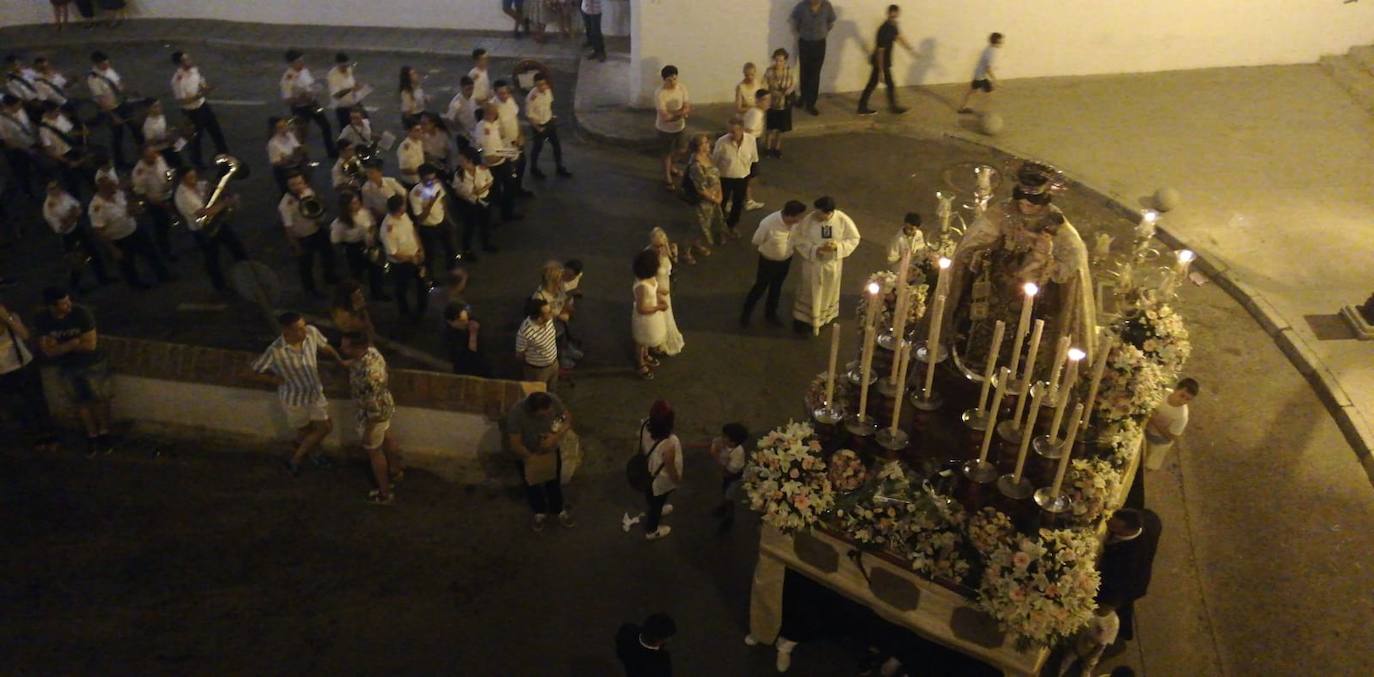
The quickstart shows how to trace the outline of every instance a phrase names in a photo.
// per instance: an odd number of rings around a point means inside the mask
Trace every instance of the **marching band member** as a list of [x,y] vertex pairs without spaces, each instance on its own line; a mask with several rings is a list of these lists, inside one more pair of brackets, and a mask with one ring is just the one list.
[[[406,197],[395,195],[388,199],[388,213],[382,222],[378,236],[383,245],[391,270],[394,287],[394,296],[401,315],[410,317],[415,322],[423,318],[428,304],[428,290],[420,272],[425,260],[425,253],[410,217],[407,213]],[[412,287],[416,298],[417,311],[413,316],[410,312],[409,291]]]
[[304,141],[308,130],[309,122],[313,121],[321,128],[327,155],[332,158],[338,155],[329,123],[317,101],[316,82],[306,65],[302,53],[298,50],[293,49],[286,52],[285,56],[288,66],[280,81],[281,98],[287,103],[293,116],[300,121],[301,140]]
[[351,275],[356,280],[368,279],[372,300],[383,301],[390,300],[383,291],[382,267],[369,260],[367,250],[377,245],[377,222],[371,212],[365,207],[359,194],[352,190],[340,191],[338,216],[332,223],[330,229],[330,242],[341,246]]
[[0,102],[0,145],[13,174],[14,179],[31,199],[36,197],[34,188],[32,184],[34,175],[34,159],[41,150],[38,129],[24,109],[21,100],[10,94],[4,94]]
[[531,174],[536,179],[546,178],[538,166],[538,160],[546,140],[552,145],[557,175],[561,177],[573,176],[564,166],[561,144],[557,129],[557,119],[552,110],[553,96],[551,85],[543,73],[536,73],[534,77],[535,86],[526,97],[525,114],[534,135],[534,145],[530,156]]
[[98,285],[109,284],[115,280],[107,274],[103,259],[94,241],[88,224],[82,223],[83,210],[78,200],[65,190],[57,179],[47,181],[46,191],[47,195],[43,203],[43,217],[55,233],[60,237],[64,253],[68,258],[70,269],[69,287],[80,291],[81,272],[88,264]]
[[378,222],[385,217],[389,211],[387,205],[391,196],[398,195],[405,199],[408,195],[408,191],[394,178],[384,176],[383,171],[384,163],[379,159],[374,159],[364,165],[366,180],[362,186],[361,193],[363,203]]
[[148,143],[144,148],[140,159],[131,170],[130,185],[132,192],[146,202],[146,210],[152,220],[155,240],[164,259],[171,262],[177,261],[171,245],[171,230],[174,217],[172,201],[173,181],[168,178],[170,165],[152,143]]
[[523,152],[525,140],[519,122],[520,113],[518,101],[512,94],[509,84],[503,80],[498,80],[495,84],[495,96],[493,100],[498,106],[498,128],[502,139],[508,147],[515,150],[514,171],[516,182],[517,194],[523,196],[533,196],[532,192],[525,190],[520,184],[526,171],[526,159]]
[[[287,192],[280,200],[278,209],[291,252],[296,257],[303,290],[313,296],[320,296],[314,281],[313,269],[316,256],[321,259],[324,282],[331,286],[338,281],[335,272],[335,262],[328,232],[320,228],[323,215],[322,203],[308,183],[305,176],[297,172],[291,172],[287,177]],[[319,215],[309,213],[307,205],[315,205],[321,207]]]
[[[198,169],[188,168],[181,173],[175,193],[174,203],[183,223],[192,234],[202,254],[207,274],[216,290],[223,293],[229,290],[220,264],[220,248],[227,249],[234,262],[244,261],[249,258],[244,247],[224,214],[226,210],[237,207],[240,198],[236,195],[224,195],[207,209],[206,203],[212,192],[207,182],[201,181]],[[205,226],[210,223],[216,223],[211,228]]]
[[355,176],[349,172],[349,165],[358,163],[354,144],[345,139],[341,139],[338,143],[339,156],[331,169],[331,185],[337,191],[353,188],[360,177]]
[[139,278],[135,258],[143,258],[160,282],[169,282],[172,276],[157,252],[151,239],[145,230],[139,228],[124,190],[114,181],[103,179],[97,182],[97,193],[93,196],[88,210],[90,221],[95,233],[105,242],[110,245],[112,257],[118,262],[123,276],[129,285],[141,291],[151,288]]
[[467,75],[472,79],[474,86],[472,99],[479,104],[484,104],[492,98],[493,93],[488,71],[489,58],[486,50],[481,48],[473,49],[472,56],[474,65]]
[[421,124],[417,119],[407,130],[407,137],[398,145],[397,154],[400,180],[408,189],[416,184],[419,180],[418,172],[420,165],[424,163],[424,132]]
[[498,127],[499,109],[494,101],[489,101],[479,113],[478,122],[474,130],[474,142],[480,150],[483,163],[491,172],[495,180],[495,198],[500,208],[503,221],[507,222],[520,219],[514,212],[514,199],[519,190],[519,180],[514,170],[515,158],[518,153],[509,147],[502,138]]
[[[446,269],[445,261],[453,259],[457,254],[453,225],[448,216],[447,203],[448,193],[439,177],[439,169],[430,163],[424,163],[419,170],[420,181],[409,191],[409,205],[418,234],[428,255],[425,263],[431,270],[431,279],[439,279]],[[446,258],[440,259],[441,247]]]
[[39,110],[36,106],[43,100],[34,81],[36,73],[25,65],[17,55],[12,54],[5,56],[6,68],[6,91],[22,101],[26,107],[35,112]]
[[150,106],[142,126],[142,132],[145,138],[145,144],[154,147],[165,159],[170,166],[179,168],[184,164],[174,146],[178,138],[178,134],[169,129],[163,107],[160,101],[154,101]]
[[73,124],[66,117],[59,106],[51,102],[46,102],[42,119],[38,126],[39,146],[45,156],[54,163],[65,188],[73,194],[78,194],[80,186],[84,183],[89,183],[89,175],[83,175],[80,169],[86,158],[76,150],[79,140]]
[[428,98],[422,87],[423,75],[407,64],[400,69],[399,84],[400,107],[403,127],[407,129],[426,109]]
[[108,57],[104,52],[96,51],[91,54],[92,67],[87,76],[86,82],[92,96],[102,114],[102,121],[109,125],[111,132],[111,150],[116,165],[125,165],[122,145],[126,130],[131,135],[136,148],[145,143],[141,131],[133,125],[134,112],[127,99],[120,75],[112,67]]
[[360,107],[356,107],[349,112],[347,125],[340,130],[339,141],[347,140],[358,148],[368,147],[374,144],[377,140],[374,136],[370,122],[365,115],[365,111]]
[[191,163],[197,167],[204,167],[201,147],[203,134],[208,133],[215,147],[216,154],[228,154],[227,144],[216,115],[206,99],[206,94],[212,89],[186,52],[178,51],[172,54],[172,62],[178,67],[170,82],[173,95],[186,118],[191,122],[193,129],[192,135],[189,140]]
[[335,66],[328,71],[326,79],[330,97],[329,107],[334,110],[336,122],[341,129],[350,123],[349,112],[360,104],[357,94],[361,87],[356,81],[353,64],[347,54],[340,52],[335,55]]
[[440,174],[446,177],[450,174],[452,169],[450,161],[452,142],[446,129],[436,115],[432,113],[423,113],[420,117],[421,128],[423,133],[422,144],[425,162],[437,166]]
[[40,100],[51,101],[60,105],[65,105],[68,101],[65,90],[68,80],[62,73],[52,66],[48,58],[39,56],[34,59],[33,64],[35,75],[33,82],[39,93]]
[[308,172],[308,154],[300,139],[292,128],[292,119],[272,117],[269,121],[273,134],[267,144],[267,156],[273,168],[273,173],[281,193],[287,192],[286,179],[290,172],[303,173]]
[[479,107],[479,103],[474,99],[474,82],[471,77],[464,75],[460,81],[460,89],[450,102],[445,118],[450,124],[450,130],[464,137],[471,138],[473,129],[476,125],[475,114]]
[[476,262],[477,257],[472,248],[474,232],[479,235],[484,253],[495,253],[500,250],[490,243],[491,208],[490,204],[494,179],[490,170],[482,164],[481,156],[471,148],[460,150],[458,154],[459,168],[454,176],[452,184],[458,198],[463,222],[462,244],[461,248],[465,259]]

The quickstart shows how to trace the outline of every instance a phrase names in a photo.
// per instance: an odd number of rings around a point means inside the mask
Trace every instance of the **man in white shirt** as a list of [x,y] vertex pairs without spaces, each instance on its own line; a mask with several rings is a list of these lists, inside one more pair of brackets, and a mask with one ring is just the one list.
[[[430,269],[430,279],[439,279],[446,270],[446,263],[455,258],[458,253],[453,225],[447,214],[448,193],[439,177],[438,169],[433,164],[425,163],[419,169],[419,182],[410,190],[408,198],[410,211],[414,216],[413,222],[428,257],[425,263]],[[440,253],[441,248],[443,252],[442,259]]]
[[91,224],[95,233],[112,247],[112,254],[119,263],[122,274],[129,285],[141,290],[151,288],[140,280],[135,264],[135,258],[143,258],[160,282],[170,281],[172,276],[157,253],[152,241],[144,230],[139,228],[125,194],[115,181],[101,180],[97,182],[97,192],[92,198],[88,211]]
[[765,321],[772,326],[783,326],[777,314],[781,290],[789,271],[793,250],[793,234],[796,227],[803,219],[808,209],[801,201],[791,200],[786,203],[782,209],[763,218],[751,240],[758,250],[759,256],[755,283],[748,292],[740,317],[741,327],[747,327],[751,319],[753,310],[760,297],[767,291],[765,306]]
[[477,123],[475,115],[481,104],[475,99],[475,85],[472,78],[466,75],[461,78],[459,91],[450,102],[445,117],[451,124],[451,128],[455,133],[470,138]]
[[362,149],[373,145],[377,140],[373,133],[371,124],[365,115],[365,111],[360,107],[355,107],[349,111],[347,124],[341,130],[338,141],[348,141],[354,145],[356,149]]
[[894,236],[889,244],[887,252],[887,261],[895,273],[900,262],[907,252],[911,252],[910,262],[919,262],[926,249],[926,244],[921,228],[922,220],[920,214],[915,212],[910,212],[905,215],[902,227]]
[[656,121],[655,125],[664,154],[663,163],[665,182],[670,189],[676,190],[677,186],[673,176],[673,163],[682,146],[682,139],[688,118],[692,111],[686,86],[680,82],[678,69],[672,65],[666,65],[661,70],[662,86],[655,92]]
[[536,179],[544,179],[546,175],[538,168],[538,160],[546,140],[552,145],[557,176],[568,178],[573,175],[564,167],[562,149],[557,129],[557,120],[552,108],[554,97],[551,86],[543,73],[536,73],[534,77],[535,86],[527,96],[525,114],[533,133],[533,147],[530,158],[531,174]]
[[193,130],[192,135],[188,142],[192,164],[199,168],[205,167],[201,148],[203,135],[208,133],[215,147],[216,154],[225,154],[229,152],[225,138],[217,118],[206,97],[211,88],[187,53],[182,51],[177,51],[172,54],[172,63],[178,67],[171,80],[172,94],[186,119],[191,122]]
[[266,146],[268,159],[272,166],[273,174],[279,189],[283,193],[287,192],[286,181],[289,173],[305,173],[309,168],[307,152],[293,128],[293,119],[288,117],[271,118],[274,131]]
[[[418,322],[424,316],[428,303],[428,288],[422,276],[425,254],[415,227],[407,211],[407,199],[401,196],[392,196],[388,201],[388,213],[381,223],[378,234],[390,265],[394,288],[394,297],[401,315]],[[417,311],[412,315],[410,311],[409,293],[413,287]]]
[[[290,250],[296,258],[302,287],[311,296],[320,296],[315,284],[313,271],[316,255],[321,259],[324,281],[328,286],[337,283],[334,253],[326,230],[320,226],[324,218],[323,204],[308,183],[305,177],[297,172],[287,175],[287,191],[278,204],[279,213]],[[320,205],[319,215],[308,214],[309,206]]]
[[722,209],[728,201],[730,206],[726,214],[726,223],[732,234],[737,235],[736,229],[747,202],[749,178],[754,163],[759,161],[756,139],[744,130],[742,118],[734,115],[729,121],[727,134],[720,137],[715,144],[712,157],[720,173],[722,192]]
[[458,197],[464,225],[461,246],[464,259],[475,262],[478,258],[472,248],[474,233],[479,234],[484,252],[495,253],[499,249],[490,243],[491,197],[495,180],[489,169],[483,165],[479,154],[470,147],[459,151],[459,169],[454,173],[453,186]]
[[432,113],[423,113],[419,116],[422,132],[422,144],[425,162],[438,168],[441,175],[447,176],[451,171],[452,141],[436,115]]
[[424,130],[420,120],[415,120],[408,129],[406,136],[397,147],[398,174],[401,182],[408,189],[418,183],[419,179],[418,173],[420,165],[424,164]]
[[969,114],[975,112],[969,106],[970,100],[977,92],[982,91],[989,100],[998,80],[994,71],[994,67],[997,55],[1003,44],[1003,34],[994,32],[989,37],[989,44],[982,52],[976,66],[970,87],[963,99],[958,110],[959,114]]
[[61,240],[63,251],[70,269],[69,287],[80,291],[81,272],[89,265],[98,285],[104,285],[115,281],[107,273],[103,258],[91,235],[88,225],[81,222],[83,211],[79,201],[64,189],[59,181],[54,179],[47,182],[46,195],[42,209],[44,219]]
[[[174,205],[187,229],[191,232],[202,253],[207,273],[215,289],[221,292],[227,291],[228,287],[222,271],[219,252],[221,247],[226,248],[235,262],[249,259],[245,249],[227,219],[226,211],[237,206],[240,198],[236,195],[224,195],[213,205],[207,209],[206,202],[210,197],[211,189],[208,183],[201,181],[198,171],[192,168],[182,171],[174,196]],[[202,217],[208,218],[210,222],[217,222],[217,227],[212,227],[213,235],[199,222]]]
[[468,76],[473,82],[472,100],[476,102],[479,106],[484,104],[492,98],[493,94],[488,69],[489,58],[485,49],[477,48],[472,51],[472,57],[474,64],[473,68],[469,71]]
[[35,73],[24,64],[17,55],[11,54],[5,57],[6,65],[6,91],[17,98],[29,105],[35,104],[42,99],[34,81]]
[[0,101],[0,146],[13,173],[14,179],[31,199],[36,197],[33,185],[34,171],[34,160],[39,150],[39,136],[37,127],[24,109],[21,101],[12,95],[6,93]]
[[168,176],[171,170],[163,155],[151,143],[145,145],[140,159],[130,172],[130,185],[134,194],[146,201],[146,212],[152,220],[155,240],[162,255],[167,261],[174,262],[178,260],[173,251],[171,243],[171,232],[174,216],[171,203],[173,184],[172,179]]
[[1146,425],[1145,434],[1146,447],[1145,468],[1152,471],[1161,469],[1166,461],[1169,452],[1187,427],[1189,420],[1189,404],[1196,396],[1200,389],[1199,383],[1193,378],[1183,378],[1153,413]]
[[496,104],[498,113],[498,128],[502,139],[508,148],[516,151],[513,169],[518,190],[516,195],[529,198],[534,194],[520,185],[525,173],[527,162],[524,152],[525,140],[519,122],[520,111],[517,99],[513,96],[508,82],[499,79],[495,84],[495,95],[491,102]]
[[516,171],[516,160],[520,151],[509,147],[502,138],[499,127],[499,109],[494,101],[489,101],[480,112],[480,116],[474,131],[474,143],[482,156],[483,162],[489,169],[495,179],[495,199],[500,208],[503,221],[512,221],[520,218],[514,211],[514,199],[521,191],[519,175]]
[[843,272],[843,260],[854,252],[861,240],[861,236],[851,217],[837,209],[833,197],[823,196],[815,201],[814,209],[794,231],[794,249],[802,260],[802,283],[797,293],[793,311],[794,327],[799,333],[809,330],[812,335],[818,335],[821,327],[836,319],[839,313],[840,286]]
[[313,455],[316,465],[329,465],[328,460],[316,452],[319,445],[333,428],[318,369],[318,354],[323,352],[340,365],[344,365],[343,359],[317,328],[307,324],[299,313],[287,312],[276,317],[282,333],[252,365],[252,373],[256,379],[276,386],[289,426],[296,431],[295,448],[290,458],[285,461],[286,467],[293,477],[299,475],[301,462],[309,455]]
[[111,150],[116,165],[125,166],[122,144],[126,130],[132,137],[136,148],[142,146],[144,139],[138,126],[134,124],[134,111],[127,101],[120,75],[112,68],[108,56],[99,50],[91,54],[92,67],[87,76],[86,82],[92,98],[100,109],[102,121],[110,126],[111,134]]
[[40,99],[44,101],[51,101],[60,105],[65,105],[68,101],[65,90],[68,80],[62,73],[52,66],[50,61],[45,57],[40,56],[35,58],[33,62],[35,75],[33,81],[39,93]]
[[326,81],[330,97],[329,106],[334,110],[337,124],[341,129],[350,123],[349,113],[361,102],[358,95],[364,87],[355,80],[354,66],[347,54],[340,52],[335,55],[335,66],[326,74]]
[[66,189],[74,194],[78,194],[80,186],[91,185],[90,175],[84,172],[85,162],[91,158],[75,150],[74,125],[63,113],[59,105],[45,101],[43,117],[37,126],[39,144],[38,149],[55,168]]
[[300,132],[304,141],[311,121],[315,122],[321,129],[327,154],[330,158],[337,157],[337,152],[329,123],[318,103],[317,84],[310,71],[306,66],[301,51],[292,48],[284,54],[288,66],[279,83],[280,95],[289,108],[293,116],[300,121]]
[[390,198],[394,195],[399,196],[404,199],[408,196],[408,192],[400,182],[393,178],[384,176],[384,164],[379,158],[364,164],[366,179],[360,191],[364,206],[371,212],[375,220],[380,221],[388,214],[389,210],[387,206]]

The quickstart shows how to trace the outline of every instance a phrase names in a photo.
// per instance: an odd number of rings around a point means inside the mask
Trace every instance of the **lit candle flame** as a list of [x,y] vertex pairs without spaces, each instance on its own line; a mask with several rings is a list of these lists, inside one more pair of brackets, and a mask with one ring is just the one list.
[[1023,285],[1023,290],[1027,297],[1034,297],[1038,293],[1039,289],[1038,285],[1032,282],[1028,282]]
[[1155,223],[1159,216],[1158,212],[1150,209],[1142,210],[1142,220],[1149,224]]
[[1086,354],[1083,350],[1076,348],[1071,348],[1067,353],[1068,359],[1076,362],[1085,358]]
[[866,288],[868,293],[875,296],[879,294],[881,290],[881,286],[876,282],[870,282]]
[[1177,258],[1180,263],[1188,264],[1197,257],[1192,250],[1184,249],[1177,252]]
[[944,269],[949,268],[952,263],[951,259],[944,257],[940,257],[938,261],[939,268]]

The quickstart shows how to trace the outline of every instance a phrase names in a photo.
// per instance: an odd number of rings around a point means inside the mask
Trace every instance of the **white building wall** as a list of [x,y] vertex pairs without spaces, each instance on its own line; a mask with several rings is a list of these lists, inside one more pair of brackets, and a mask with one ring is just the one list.
[[[893,71],[899,86],[967,81],[990,31],[1007,35],[997,73],[1004,78],[1077,75],[1310,62],[1325,54],[1343,52],[1353,45],[1374,42],[1374,1],[1345,4],[1340,0],[924,0],[920,2],[897,0],[904,10],[901,26],[914,54],[898,48]],[[638,101],[647,104],[658,81],[657,72],[664,64],[675,64],[696,102],[729,101],[746,60],[763,66],[774,47],[785,47],[795,54],[795,38],[786,19],[797,0],[634,0],[636,46],[632,84],[638,79]],[[868,75],[867,55],[890,0],[832,0],[839,18],[829,40],[822,91],[862,90]]]

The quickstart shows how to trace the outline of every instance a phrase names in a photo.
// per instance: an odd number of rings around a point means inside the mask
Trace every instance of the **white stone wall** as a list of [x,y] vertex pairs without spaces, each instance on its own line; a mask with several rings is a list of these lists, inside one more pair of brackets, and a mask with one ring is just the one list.
[[[903,8],[903,35],[916,51],[914,55],[898,48],[893,70],[899,86],[967,81],[990,31],[1007,35],[997,74],[1006,78],[1077,75],[1310,62],[1325,54],[1343,52],[1351,46],[1374,41],[1374,1],[1343,4],[1342,0],[924,0],[920,2],[896,0]],[[743,62],[765,63],[774,47],[785,47],[795,54],[795,39],[786,19],[797,0],[633,0],[636,43],[631,81],[641,103],[647,103],[658,82],[657,70],[669,63],[678,66],[695,102],[731,101]],[[822,91],[862,90],[868,74],[867,55],[890,0],[832,0],[839,19],[830,37]]]

